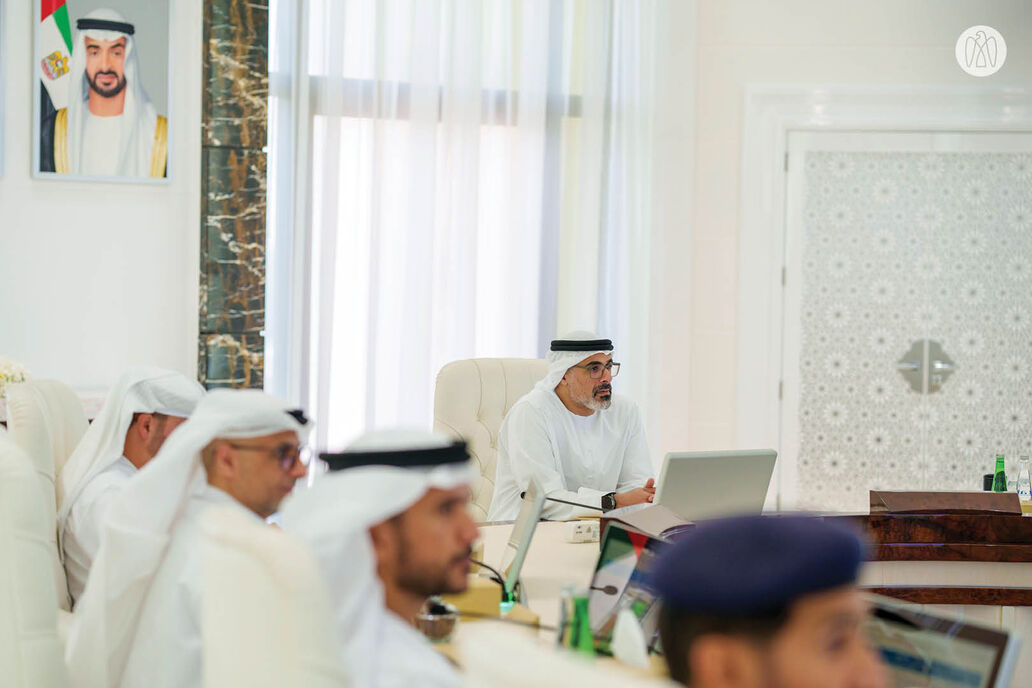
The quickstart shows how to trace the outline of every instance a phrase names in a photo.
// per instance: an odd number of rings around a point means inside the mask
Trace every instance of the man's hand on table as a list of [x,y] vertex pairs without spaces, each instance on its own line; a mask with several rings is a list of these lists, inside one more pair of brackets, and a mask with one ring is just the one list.
[[650,478],[643,487],[616,494],[614,496],[617,508],[620,508],[636,504],[652,502],[656,491],[654,479]]

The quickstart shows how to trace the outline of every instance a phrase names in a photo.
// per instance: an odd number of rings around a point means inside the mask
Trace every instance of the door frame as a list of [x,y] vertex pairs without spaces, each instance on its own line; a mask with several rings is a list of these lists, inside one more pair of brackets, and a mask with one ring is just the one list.
[[[1010,87],[950,86],[839,86],[751,84],[746,86],[742,154],[742,182],[740,203],[737,322],[736,447],[772,447],[781,450],[782,379],[787,175],[787,144],[790,131],[1032,132],[1032,89]],[[771,506],[782,508],[782,494],[793,494],[794,457],[780,457],[774,478],[776,497]]]

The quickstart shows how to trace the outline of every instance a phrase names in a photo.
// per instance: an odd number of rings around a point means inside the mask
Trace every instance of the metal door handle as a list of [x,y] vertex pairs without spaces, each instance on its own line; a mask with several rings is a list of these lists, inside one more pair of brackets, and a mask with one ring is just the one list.
[[896,368],[912,390],[920,394],[937,393],[946,379],[956,371],[956,367],[950,357],[942,348],[939,342],[931,340],[918,340],[913,342],[910,348],[896,364]]

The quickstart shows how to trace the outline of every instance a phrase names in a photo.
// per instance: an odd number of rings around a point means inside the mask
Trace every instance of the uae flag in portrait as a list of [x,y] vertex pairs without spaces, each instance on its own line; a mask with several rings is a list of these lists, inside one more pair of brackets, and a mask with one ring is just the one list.
[[69,74],[72,46],[72,34],[65,0],[39,0],[41,4],[41,21],[38,31],[36,53],[41,69],[40,76],[43,87],[41,91],[41,115],[44,119],[56,110],[67,106]]

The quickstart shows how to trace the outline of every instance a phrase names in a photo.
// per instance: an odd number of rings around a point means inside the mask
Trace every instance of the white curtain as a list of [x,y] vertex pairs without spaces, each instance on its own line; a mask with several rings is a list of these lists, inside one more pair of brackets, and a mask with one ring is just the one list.
[[448,361],[479,356],[540,357],[555,333],[576,327],[595,329],[617,340],[624,390],[645,402],[648,324],[649,202],[656,2],[580,0],[302,0],[276,0],[272,6],[271,129],[267,389],[296,398],[318,419],[317,445],[338,447],[366,429],[391,425],[428,426],[431,421],[435,375]]

